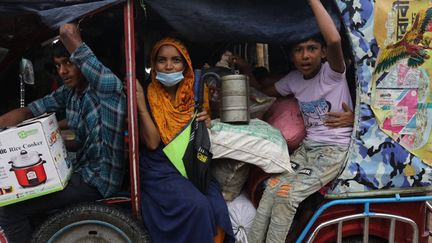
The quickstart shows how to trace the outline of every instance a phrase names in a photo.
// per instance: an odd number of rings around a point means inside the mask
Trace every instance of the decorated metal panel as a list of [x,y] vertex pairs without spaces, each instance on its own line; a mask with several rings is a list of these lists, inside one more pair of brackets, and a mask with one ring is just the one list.
[[357,86],[357,103],[355,129],[346,166],[334,182],[327,196],[333,198],[379,195],[397,193],[425,192],[432,189],[432,160],[431,115],[432,103],[431,78],[432,71],[429,46],[432,36],[432,10],[428,9],[430,1],[408,0],[404,1],[392,0],[337,0],[336,2],[341,12],[344,23],[348,30],[352,43],[356,66]]

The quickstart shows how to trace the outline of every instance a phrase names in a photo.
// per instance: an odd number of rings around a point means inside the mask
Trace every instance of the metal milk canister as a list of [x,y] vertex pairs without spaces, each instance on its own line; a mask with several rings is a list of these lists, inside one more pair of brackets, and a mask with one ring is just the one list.
[[222,122],[231,123],[247,123],[250,121],[249,100],[249,82],[246,76],[241,74],[235,74],[231,75],[227,75],[222,77],[221,91],[221,99],[220,118]]

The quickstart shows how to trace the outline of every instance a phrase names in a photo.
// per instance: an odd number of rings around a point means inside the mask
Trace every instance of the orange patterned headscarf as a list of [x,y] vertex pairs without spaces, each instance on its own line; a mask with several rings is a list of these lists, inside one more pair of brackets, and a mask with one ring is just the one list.
[[[193,93],[194,77],[193,68],[189,54],[184,44],[178,40],[171,38],[164,38],[155,44],[151,53],[151,82],[148,87],[147,95],[152,114],[158,128],[162,142],[167,145],[182,129],[190,120],[194,111],[194,91]],[[170,45],[176,48],[184,58],[185,64],[185,68],[183,73],[184,78],[179,84],[176,93],[175,100],[171,101],[168,93],[160,82],[156,78],[156,60],[159,49],[166,45]],[[205,87],[204,94],[204,108],[208,113],[209,109],[208,92]]]

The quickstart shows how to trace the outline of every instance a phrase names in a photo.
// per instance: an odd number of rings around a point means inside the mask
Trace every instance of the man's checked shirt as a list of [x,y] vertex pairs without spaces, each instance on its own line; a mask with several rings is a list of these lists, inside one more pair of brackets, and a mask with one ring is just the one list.
[[124,125],[126,110],[126,100],[122,83],[109,69],[102,65],[87,45],[83,43],[70,57],[70,61],[77,65],[89,83],[88,87],[82,92],[63,86],[52,93],[27,105],[35,117],[47,112],[66,110],[66,116],[69,128],[76,132],[76,140],[81,146],[72,162],[75,172],[80,173],[84,181],[98,189],[103,196],[109,196],[119,191],[123,179],[125,164],[123,157]]

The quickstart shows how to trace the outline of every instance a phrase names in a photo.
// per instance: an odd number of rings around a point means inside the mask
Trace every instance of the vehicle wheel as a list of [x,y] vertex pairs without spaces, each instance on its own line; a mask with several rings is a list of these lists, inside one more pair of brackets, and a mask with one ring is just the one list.
[[91,243],[95,242],[102,243],[109,243],[113,242],[124,243],[128,242],[133,243],[137,242],[142,243],[146,243],[150,242],[150,238],[147,232],[141,224],[129,214],[123,210],[114,206],[95,203],[86,203],[67,208],[47,219],[35,232],[31,240],[32,243],[48,242],[51,243],[65,243],[69,242],[80,243]]
[[[362,243],[363,241],[363,236],[361,235],[355,235],[357,236],[344,237],[342,241],[344,243]],[[387,243],[388,241],[383,239],[379,237],[373,236],[369,236],[368,242],[371,243]]]

